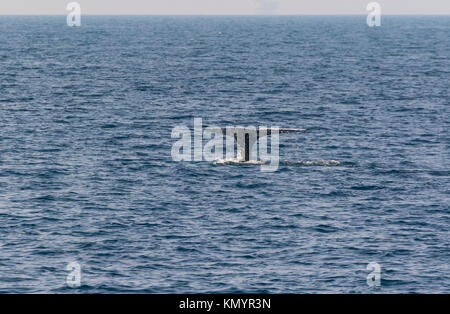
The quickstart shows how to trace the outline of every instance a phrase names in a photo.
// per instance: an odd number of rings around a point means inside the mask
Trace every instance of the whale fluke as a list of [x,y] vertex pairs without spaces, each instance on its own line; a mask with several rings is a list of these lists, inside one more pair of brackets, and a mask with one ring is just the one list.
[[[285,128],[279,128],[278,130],[279,134],[295,133],[299,133],[306,132],[306,129]],[[227,135],[227,130],[233,130],[240,131],[240,130],[244,131],[249,130],[249,128],[241,127],[231,127],[229,128],[221,128],[222,132],[223,135]],[[271,128],[267,128],[266,131],[267,132],[266,135],[271,135]],[[256,128],[257,135],[257,139],[259,139],[259,132],[261,128]]]
[[[260,135],[264,136],[268,136],[272,134],[272,128],[238,127],[227,127],[223,128],[209,128],[209,132],[216,132],[220,133],[220,130],[224,136],[234,136],[234,138],[237,142],[237,160],[245,162],[252,161],[250,151],[251,153],[252,148],[260,138]],[[274,132],[278,131],[278,134],[298,133],[302,133],[307,131],[306,129],[286,128],[273,128]]]

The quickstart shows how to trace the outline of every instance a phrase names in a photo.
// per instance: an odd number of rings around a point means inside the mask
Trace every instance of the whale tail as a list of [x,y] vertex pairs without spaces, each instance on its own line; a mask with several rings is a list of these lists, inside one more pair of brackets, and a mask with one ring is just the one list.
[[211,132],[221,133],[226,136],[233,137],[237,144],[237,160],[243,162],[256,161],[256,159],[251,153],[253,147],[261,137],[269,136],[275,134],[301,133],[306,132],[306,129],[284,128],[266,128],[258,127],[260,128],[250,127],[229,127],[225,128],[218,128],[221,130],[210,129]]

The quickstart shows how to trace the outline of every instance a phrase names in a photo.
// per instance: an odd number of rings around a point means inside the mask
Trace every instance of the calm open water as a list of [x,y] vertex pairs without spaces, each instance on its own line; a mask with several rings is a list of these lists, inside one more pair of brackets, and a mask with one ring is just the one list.
[[[57,17],[0,17],[0,292],[30,293],[43,292],[112,292],[185,293],[199,292],[294,293],[427,293],[450,293],[450,214],[450,138],[450,17],[383,17],[381,28],[368,28],[365,16],[341,17],[82,17],[82,27],[68,28],[65,16]],[[203,118],[204,125],[268,125],[309,129],[307,133],[280,136],[280,169],[274,173],[262,173],[257,165],[217,165],[207,162],[175,163],[171,157],[171,129],[182,124],[192,129],[194,116]],[[81,287],[74,290],[66,286],[66,265],[74,260],[81,265]],[[366,282],[368,262],[381,264],[381,287],[369,287]]]

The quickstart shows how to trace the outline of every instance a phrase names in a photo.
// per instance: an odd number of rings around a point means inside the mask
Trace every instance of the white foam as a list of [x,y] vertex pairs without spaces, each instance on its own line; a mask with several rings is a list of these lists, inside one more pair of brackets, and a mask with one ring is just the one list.
[[[338,166],[342,163],[336,160],[322,160],[300,161],[294,161],[296,162],[288,161],[287,160],[282,162],[279,164],[286,166],[329,166],[327,167],[334,166]],[[267,163],[263,161],[243,161],[240,159],[234,158],[232,159],[218,159],[214,161],[213,160],[213,164],[239,164],[258,165],[262,165]]]
[[218,159],[214,161],[213,160],[213,164],[243,164],[260,165],[265,164],[265,162],[261,161],[244,161],[241,159],[234,158],[232,159]]
[[287,161],[283,162],[283,164],[288,165],[292,165],[311,166],[337,166],[341,164],[339,161],[335,160],[316,160],[314,161],[303,161],[291,162]]

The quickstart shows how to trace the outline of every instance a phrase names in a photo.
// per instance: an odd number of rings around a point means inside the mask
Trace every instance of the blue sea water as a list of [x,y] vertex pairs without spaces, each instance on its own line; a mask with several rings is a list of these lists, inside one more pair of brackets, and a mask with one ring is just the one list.
[[[82,27],[68,28],[65,17],[4,17],[0,17],[0,292],[5,293],[130,293],[450,293],[450,205],[450,188],[450,17],[383,17],[382,27],[368,28],[365,16],[318,17],[82,17]],[[171,156],[171,129],[182,124],[192,128],[194,117],[203,118],[204,125],[268,125],[308,129],[307,133],[280,136],[280,167],[276,173],[263,173],[257,165],[222,165],[205,162],[173,162]],[[73,289],[66,285],[67,263],[74,261],[81,265],[81,287]],[[366,282],[368,262],[381,264],[381,287],[369,287]]]

